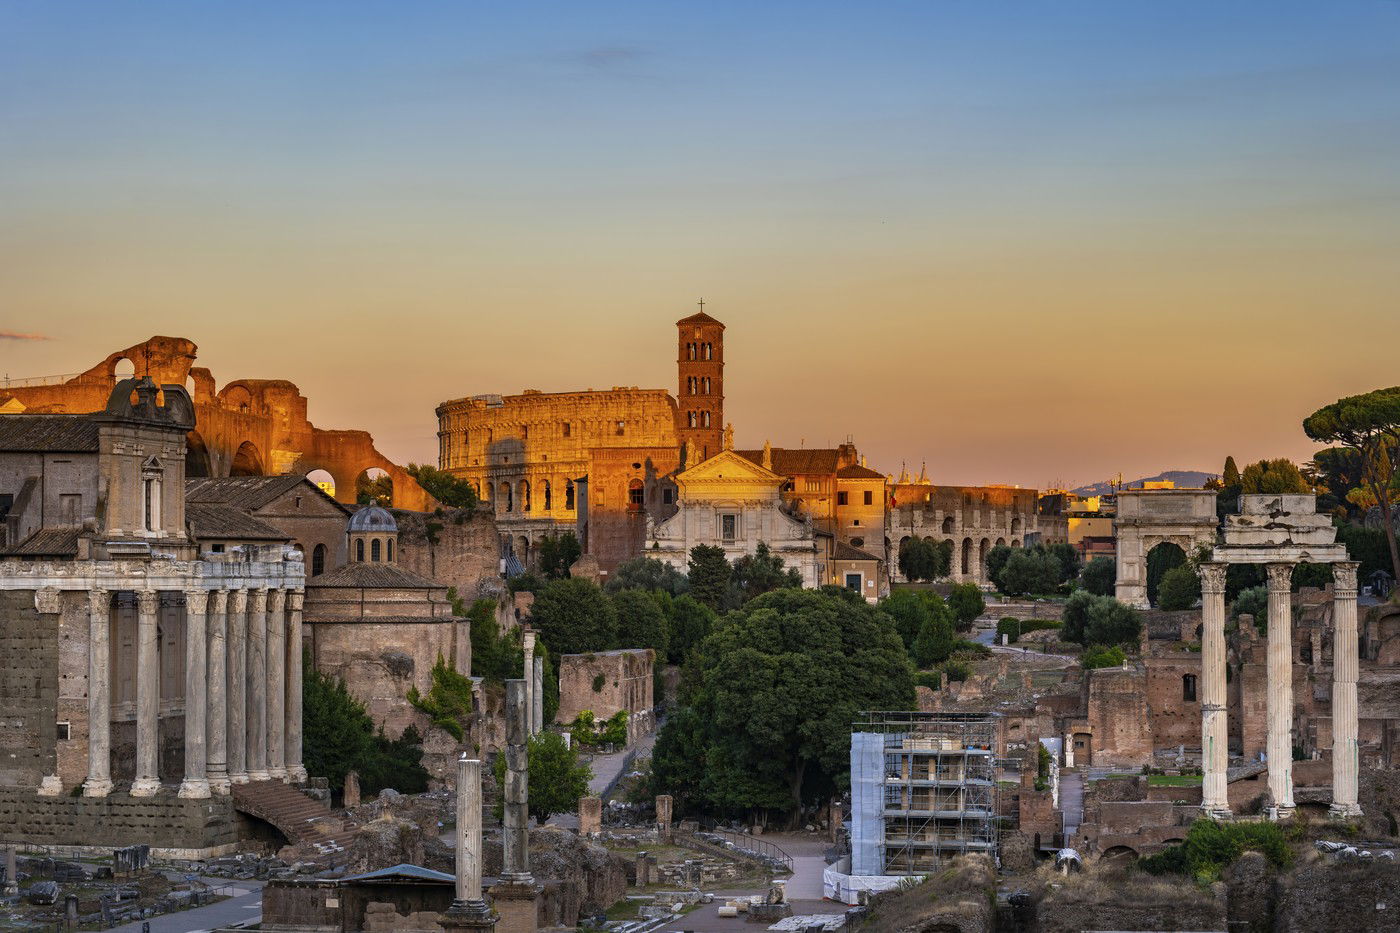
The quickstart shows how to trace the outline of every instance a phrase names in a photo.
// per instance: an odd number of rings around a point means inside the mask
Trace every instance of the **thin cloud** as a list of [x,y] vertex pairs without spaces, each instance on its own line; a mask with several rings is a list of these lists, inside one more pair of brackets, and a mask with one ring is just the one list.
[[6,331],[0,331],[0,340],[31,341],[43,341],[52,339],[49,335],[21,333]]

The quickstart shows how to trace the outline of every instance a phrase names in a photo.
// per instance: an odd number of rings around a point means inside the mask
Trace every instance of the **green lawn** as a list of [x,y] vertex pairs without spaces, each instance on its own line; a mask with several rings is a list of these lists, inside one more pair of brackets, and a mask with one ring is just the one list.
[[1148,786],[1170,786],[1174,787],[1193,786],[1200,786],[1202,782],[1202,775],[1148,775]]

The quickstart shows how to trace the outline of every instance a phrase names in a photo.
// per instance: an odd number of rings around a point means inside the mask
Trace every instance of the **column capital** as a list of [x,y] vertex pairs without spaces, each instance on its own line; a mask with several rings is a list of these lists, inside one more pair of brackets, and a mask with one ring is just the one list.
[[267,592],[267,611],[274,613],[279,613],[283,611],[285,605],[286,591],[282,589],[269,589]]
[[208,607],[209,595],[209,591],[202,589],[194,589],[185,591],[186,609],[188,613],[194,613],[202,615],[206,613]]
[[1334,587],[1334,598],[1339,596],[1355,598],[1357,591],[1357,573],[1360,563],[1352,561],[1345,561],[1332,564]]
[[248,591],[243,589],[234,589],[229,591],[228,607],[228,611],[233,614],[241,614],[245,612],[247,608],[248,598]]
[[1227,564],[1218,562],[1203,562],[1198,567],[1198,574],[1200,578],[1203,594],[1224,594],[1226,586]]
[[159,608],[159,591],[155,590],[142,590],[137,592],[139,612],[140,616],[155,616]]
[[226,588],[209,591],[210,600],[209,611],[215,614],[223,614],[227,612],[229,592]]
[[536,633],[528,629],[523,632],[523,647],[526,654],[532,654],[536,643]]
[[1291,582],[1292,574],[1295,564],[1284,562],[1266,564],[1267,582],[1267,587],[1270,593],[1286,593],[1291,592]]
[[90,612],[97,614],[106,614],[110,611],[111,605],[111,590],[100,588],[93,588],[88,591]]
[[248,591],[249,595],[249,610],[256,613],[266,612],[267,607],[268,593],[268,589],[264,587],[260,587]]
[[287,611],[300,612],[303,607],[304,592],[301,590],[289,590],[287,593]]

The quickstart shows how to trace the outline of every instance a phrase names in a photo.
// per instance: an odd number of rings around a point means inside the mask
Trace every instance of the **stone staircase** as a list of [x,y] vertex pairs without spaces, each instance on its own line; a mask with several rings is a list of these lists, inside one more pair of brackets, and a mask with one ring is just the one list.
[[282,832],[292,844],[307,843],[326,856],[346,851],[355,830],[321,803],[305,795],[293,785],[276,780],[233,785],[232,794],[236,810],[267,822]]

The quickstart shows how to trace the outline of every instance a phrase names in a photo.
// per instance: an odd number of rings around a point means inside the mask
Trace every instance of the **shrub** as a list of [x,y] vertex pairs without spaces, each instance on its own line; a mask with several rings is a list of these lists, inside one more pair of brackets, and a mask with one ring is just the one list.
[[1184,843],[1170,847],[1137,863],[1139,868],[1153,875],[1172,874],[1188,875],[1205,882],[1217,881],[1222,870],[1246,850],[1260,851],[1275,869],[1286,869],[1292,865],[1294,852],[1289,848],[1283,828],[1278,823],[1220,823],[1202,816],[1193,823]]
[[1009,643],[1014,643],[1018,641],[1021,630],[1020,620],[1013,617],[1004,617],[998,621],[996,632],[997,641],[1000,642],[1003,635],[1007,636],[1006,641]]
[[1157,608],[1169,611],[1186,610],[1192,608],[1201,597],[1200,579],[1194,569],[1188,564],[1183,564],[1166,571],[1159,584],[1157,594]]
[[431,673],[431,686],[426,696],[421,695],[416,686],[411,686],[406,696],[411,705],[428,715],[434,725],[445,730],[460,742],[463,738],[473,710],[472,682],[469,677],[458,672],[439,653]]
[[1094,645],[1085,650],[1080,662],[1085,670],[1120,666],[1124,664],[1126,657],[1121,647],[1115,646],[1107,647],[1100,645]]
[[985,611],[985,600],[979,587],[974,583],[954,584],[946,601],[948,608],[952,611],[957,631],[965,631],[971,628],[973,621]]
[[1079,577],[1080,585],[1091,594],[1101,596],[1111,596],[1115,594],[1116,576],[1116,559],[1108,557],[1096,557],[1084,566]]

